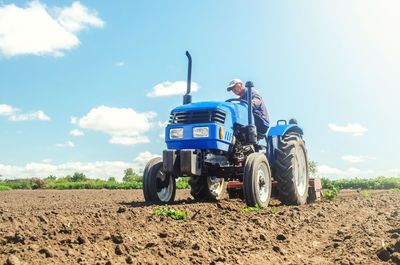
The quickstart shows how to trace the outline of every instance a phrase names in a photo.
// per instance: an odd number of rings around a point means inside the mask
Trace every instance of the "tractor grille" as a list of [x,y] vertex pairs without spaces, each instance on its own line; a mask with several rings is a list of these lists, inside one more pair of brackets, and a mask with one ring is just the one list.
[[186,124],[209,123],[219,123],[224,124],[226,116],[226,114],[224,111],[217,109],[213,109],[211,110],[207,110],[185,111],[180,111],[172,112],[171,114],[169,123],[172,124]]

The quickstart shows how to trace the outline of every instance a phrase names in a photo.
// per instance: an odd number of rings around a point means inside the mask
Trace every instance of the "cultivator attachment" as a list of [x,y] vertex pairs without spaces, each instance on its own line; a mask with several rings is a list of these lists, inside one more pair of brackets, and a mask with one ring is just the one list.
[[[308,194],[307,203],[311,203],[315,201],[320,200],[322,196],[322,186],[321,179],[319,178],[311,178],[309,179],[309,183]],[[238,192],[240,192],[241,191],[243,187],[243,183],[238,181],[231,181],[227,183],[227,188],[229,192],[229,194],[234,194],[236,190]],[[272,195],[276,197],[278,192],[276,188],[277,186],[277,181],[273,181],[272,184]]]

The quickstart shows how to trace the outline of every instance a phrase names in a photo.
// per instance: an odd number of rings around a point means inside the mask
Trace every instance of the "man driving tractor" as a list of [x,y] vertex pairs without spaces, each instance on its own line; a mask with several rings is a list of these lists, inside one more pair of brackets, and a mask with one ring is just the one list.
[[[260,139],[264,138],[267,132],[270,125],[269,115],[268,114],[267,109],[263,101],[262,97],[256,89],[252,89],[252,109],[255,123],[257,130],[257,138]],[[228,86],[227,91],[231,91],[242,99],[246,101],[247,89],[243,84],[243,82],[239,79],[235,78],[229,82]]]

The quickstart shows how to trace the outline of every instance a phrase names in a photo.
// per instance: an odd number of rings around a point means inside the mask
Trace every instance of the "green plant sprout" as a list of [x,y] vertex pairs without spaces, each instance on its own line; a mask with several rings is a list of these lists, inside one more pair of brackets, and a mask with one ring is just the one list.
[[336,187],[334,185],[330,184],[328,189],[326,189],[325,194],[324,192],[323,197],[325,200],[336,201],[337,196],[340,190]]
[[365,190],[361,193],[361,197],[368,197],[371,195]]
[[152,215],[154,215],[158,216],[162,219],[170,217],[171,218],[175,220],[183,220],[187,218],[188,212],[184,211],[177,210],[170,208],[160,207],[162,208],[154,208],[153,211]]
[[[245,213],[249,211],[252,212],[265,211],[269,208],[265,206],[265,207],[260,208],[258,204],[254,204],[256,205],[253,207],[244,207],[241,209],[242,213]],[[271,212],[276,213],[277,211],[278,210],[274,207],[270,208]]]

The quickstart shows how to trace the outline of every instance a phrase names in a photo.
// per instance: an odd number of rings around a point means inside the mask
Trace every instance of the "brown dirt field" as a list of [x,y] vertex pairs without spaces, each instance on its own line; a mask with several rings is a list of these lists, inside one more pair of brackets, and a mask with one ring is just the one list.
[[323,201],[303,206],[282,206],[274,199],[271,204],[278,209],[276,213],[270,210],[261,212],[240,212],[245,203],[238,199],[223,200],[219,203],[193,203],[187,190],[177,191],[177,203],[171,207],[188,212],[188,219],[179,221],[170,219],[162,220],[158,217],[152,216],[153,208],[158,206],[145,204],[141,190],[70,190],[66,191],[37,190],[33,191],[0,191],[0,264],[180,264],[400,264],[400,224],[399,209],[400,193],[391,193],[387,191],[371,192],[371,196],[363,197],[355,191],[343,191],[336,202]]

